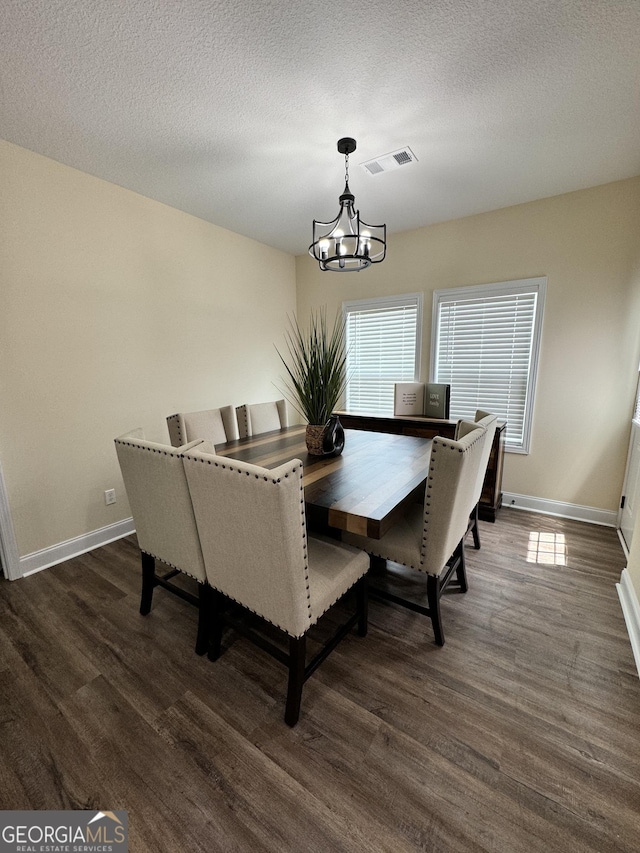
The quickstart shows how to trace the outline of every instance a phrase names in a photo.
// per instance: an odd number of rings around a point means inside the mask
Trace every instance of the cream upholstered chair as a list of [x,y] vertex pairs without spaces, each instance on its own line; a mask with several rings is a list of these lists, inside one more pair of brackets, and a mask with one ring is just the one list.
[[235,408],[231,405],[222,408],[186,413],[177,413],[167,417],[167,423],[171,444],[177,448],[197,439],[209,441],[214,445],[223,443],[240,438]]
[[488,464],[493,444],[494,437],[497,426],[497,416],[482,410],[477,410],[474,422],[462,420],[457,423],[455,438],[459,439],[475,428],[481,428],[485,430],[484,442],[476,486],[477,500],[469,518],[468,532],[472,533],[475,548],[480,550],[480,542],[478,520],[479,501],[481,497]]
[[[151,611],[154,586],[162,586],[199,607],[199,619],[196,652],[203,655],[207,650],[209,639],[208,619],[210,596],[202,553],[183,465],[182,452],[204,443],[195,441],[180,448],[176,448],[144,440],[142,429],[136,429],[115,439],[116,450],[136,530],[142,565],[142,589],[140,613],[146,615]],[[192,577],[199,583],[199,598],[169,582],[180,571]],[[156,559],[170,566],[170,571],[160,577],[156,572]]]
[[[301,462],[295,459],[271,470],[246,463],[201,452],[196,448],[184,455],[184,464],[199,532],[209,584],[214,589],[213,629],[210,656],[214,661],[219,656],[223,624],[231,624],[289,667],[285,722],[292,727],[298,720],[304,682],[340,640],[357,624],[361,637],[367,633],[366,575],[370,563],[365,553],[330,539],[307,536]],[[306,664],[306,634],[319,618],[355,584],[357,610],[310,662]],[[288,638],[289,654],[244,626],[223,606],[228,598],[280,629]]]
[[461,591],[467,592],[467,584],[464,556],[464,540],[476,493],[476,485],[483,447],[484,429],[477,428],[457,440],[438,437],[433,439],[424,503],[413,505],[406,516],[401,519],[379,540],[344,532],[343,541],[361,548],[371,554],[373,565],[389,560],[427,574],[427,606],[406,599],[389,591],[372,589],[375,594],[429,616],[432,622],[436,643],[443,646],[444,640],[440,610],[440,596],[455,574]]
[[236,410],[239,432],[241,438],[247,437],[269,431],[283,428],[289,425],[286,401],[282,399],[277,401],[255,404],[238,406]]

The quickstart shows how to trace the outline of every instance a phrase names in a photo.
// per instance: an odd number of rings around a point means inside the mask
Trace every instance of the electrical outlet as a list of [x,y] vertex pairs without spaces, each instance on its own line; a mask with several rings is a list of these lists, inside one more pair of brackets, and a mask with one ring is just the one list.
[[109,489],[104,492],[105,504],[107,505],[116,504],[116,494],[114,489]]

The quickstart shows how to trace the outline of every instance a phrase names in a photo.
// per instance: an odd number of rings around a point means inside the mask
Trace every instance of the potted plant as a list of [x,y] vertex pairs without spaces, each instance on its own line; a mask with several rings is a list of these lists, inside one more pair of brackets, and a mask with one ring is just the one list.
[[339,455],[344,445],[344,432],[334,411],[341,399],[346,385],[346,330],[342,316],[338,315],[332,329],[328,329],[325,310],[321,309],[316,313],[312,312],[308,329],[302,329],[296,319],[290,321],[291,329],[285,334],[289,356],[288,360],[277,350],[287,372],[284,394],[294,407],[307,420],[306,437],[307,449],[311,455]]

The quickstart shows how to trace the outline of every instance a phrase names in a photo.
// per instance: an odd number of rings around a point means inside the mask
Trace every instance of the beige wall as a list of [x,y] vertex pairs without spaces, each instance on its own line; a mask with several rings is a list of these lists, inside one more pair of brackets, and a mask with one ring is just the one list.
[[[0,400],[0,454],[21,556],[127,518],[129,512],[113,448],[113,436],[140,424],[151,439],[167,441],[165,415],[178,411],[273,398],[282,372],[273,345],[282,341],[287,316],[297,308],[303,323],[313,305],[338,311],[343,300],[421,290],[426,293],[421,378],[428,377],[432,290],[440,288],[547,275],[548,289],[531,455],[507,457],[504,491],[615,511],[620,496],[640,351],[640,178],[390,236],[388,259],[382,264],[358,275],[322,274],[308,256],[292,257],[12,145],[0,141]],[[640,595],[640,557],[628,567]],[[119,502],[106,508],[102,492],[115,487]]]
[[[389,236],[387,260],[363,273],[339,275],[321,272],[310,256],[297,257],[298,316],[303,322],[312,307],[326,305],[330,316],[347,300],[398,293],[424,292],[424,322],[422,348],[422,380],[428,379],[433,290],[547,275],[548,282],[531,451],[528,456],[507,454],[503,490],[529,496],[616,512],[621,491],[640,351],[640,177],[629,180]],[[366,193],[360,199],[366,216]]]
[[[174,412],[273,399],[281,372],[273,344],[282,342],[287,316],[295,311],[295,258],[12,145],[0,141],[0,454],[21,556],[108,525],[130,515],[113,446],[113,438],[132,427],[142,426],[148,438],[168,442],[165,417]],[[115,487],[118,503],[105,507],[103,492]]]

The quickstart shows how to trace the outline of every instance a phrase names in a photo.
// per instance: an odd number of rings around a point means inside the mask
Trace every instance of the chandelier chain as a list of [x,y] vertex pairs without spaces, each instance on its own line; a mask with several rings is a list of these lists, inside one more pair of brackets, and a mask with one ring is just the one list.
[[348,185],[349,177],[349,155],[347,152],[345,155],[345,184]]

